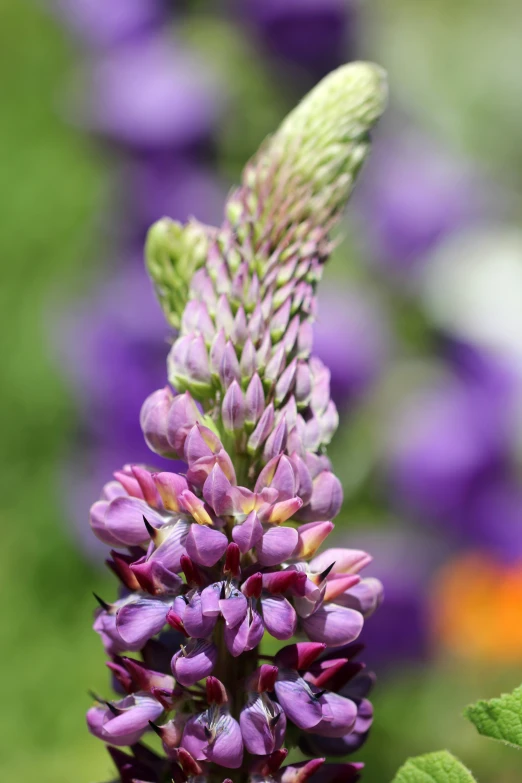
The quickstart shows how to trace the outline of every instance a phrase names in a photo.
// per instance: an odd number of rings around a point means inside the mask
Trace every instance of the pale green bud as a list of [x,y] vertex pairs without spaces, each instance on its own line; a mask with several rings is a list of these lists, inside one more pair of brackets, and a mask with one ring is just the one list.
[[185,226],[168,218],[163,218],[151,226],[148,233],[145,251],[147,269],[152,280],[158,297],[167,319],[172,326],[179,329],[183,312],[187,303],[190,283],[196,270],[205,263],[210,241],[216,230],[192,220]]

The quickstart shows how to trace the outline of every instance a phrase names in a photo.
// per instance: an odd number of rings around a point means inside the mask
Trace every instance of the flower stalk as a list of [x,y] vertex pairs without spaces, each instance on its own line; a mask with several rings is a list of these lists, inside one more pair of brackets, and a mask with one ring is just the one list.
[[[178,783],[328,783],[359,779],[360,764],[324,764],[325,755],[345,755],[359,747],[368,732],[373,712],[366,696],[373,679],[355,659],[362,649],[356,642],[365,618],[377,607],[383,590],[379,582],[359,575],[371,558],[362,551],[320,548],[334,527],[332,521],[342,504],[342,490],[324,451],[337,426],[337,412],[330,398],[328,369],[311,354],[316,288],[331,248],[330,234],[369,147],[369,131],[385,105],[383,72],[372,64],[354,63],[331,74],[310,93],[245,169],[242,184],[228,199],[224,224],[217,230],[192,224],[184,228],[163,219],[151,229],[147,246],[148,267],[169,321],[180,328],[167,360],[170,385],[152,394],[143,405],[140,422],[151,451],[186,462],[184,472],[159,472],[132,464],[116,472],[91,510],[91,529],[111,550],[109,565],[120,581],[119,597],[111,604],[102,601],[95,620],[120,699],[96,702],[87,715],[89,730],[109,745],[121,781],[174,781]],[[141,740],[151,730],[160,736],[164,755],[152,752]],[[259,655],[265,634],[283,643],[276,655]],[[289,765],[284,761],[293,744],[313,759]],[[129,745],[131,755],[118,749]]]

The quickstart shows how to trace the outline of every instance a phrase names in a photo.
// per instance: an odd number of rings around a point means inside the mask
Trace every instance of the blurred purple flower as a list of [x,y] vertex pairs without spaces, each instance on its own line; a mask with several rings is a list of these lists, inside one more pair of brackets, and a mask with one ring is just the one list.
[[86,92],[81,93],[81,105],[76,106],[77,114],[86,127],[124,146],[147,150],[183,149],[208,140],[212,135],[218,117],[223,107],[223,92],[215,76],[199,57],[173,37],[160,34],[122,45],[96,58],[88,69]]
[[376,618],[369,618],[365,624],[359,640],[366,645],[365,656],[369,667],[374,668],[377,673],[395,664],[426,659],[430,654],[429,588],[432,576],[436,568],[443,562],[448,550],[448,543],[439,537],[435,539],[425,532],[402,526],[393,528],[388,526],[385,530],[379,528],[374,532],[364,532],[353,537],[357,546],[372,551],[372,566],[367,570],[375,570],[385,586],[384,598]]
[[138,420],[142,402],[154,389],[165,384],[165,355],[168,333],[161,310],[154,296],[151,284],[141,264],[133,261],[122,268],[122,272],[104,283],[93,296],[80,304],[76,302],[66,321],[60,323],[57,337],[64,360],[64,368],[68,373],[81,407],[85,413],[92,435],[103,437],[105,443],[118,442],[129,458],[134,459],[134,455],[129,452],[129,445],[139,443],[141,453],[147,453]]
[[411,272],[426,258],[426,254],[444,237],[485,213],[485,191],[476,172],[460,158],[453,156],[419,133],[413,134],[402,131],[398,134],[384,134],[376,140],[373,155],[361,182],[361,186],[355,200],[362,215],[372,228],[368,240],[377,262],[391,271],[403,274]]
[[338,406],[349,404],[361,397],[377,379],[389,354],[389,334],[383,312],[362,292],[351,288],[323,287],[319,297],[318,318],[314,326],[314,351],[332,372],[330,381],[332,397]]
[[398,500],[419,519],[445,524],[454,535],[470,539],[476,544],[478,533],[473,520],[477,512],[484,522],[484,515],[474,510],[490,486],[498,487],[504,485],[511,471],[512,453],[511,439],[516,387],[515,375],[494,356],[460,343],[449,345],[447,375],[407,398],[391,435],[388,457],[389,476]]
[[294,64],[315,81],[337,66],[342,62],[350,59],[353,52],[355,40],[355,28],[357,17],[356,2],[343,0],[246,0],[244,12],[253,22],[264,45],[270,54]]
[[164,20],[165,12],[165,0],[49,0],[51,7],[79,38],[83,39],[86,44],[96,47],[109,47],[148,33]]
[[125,227],[131,237],[142,237],[151,224],[163,216],[167,216],[184,222],[194,215],[202,222],[213,225],[221,219],[226,190],[225,182],[221,182],[216,172],[188,155],[158,152],[141,155],[135,154],[129,157],[121,173],[121,186]]

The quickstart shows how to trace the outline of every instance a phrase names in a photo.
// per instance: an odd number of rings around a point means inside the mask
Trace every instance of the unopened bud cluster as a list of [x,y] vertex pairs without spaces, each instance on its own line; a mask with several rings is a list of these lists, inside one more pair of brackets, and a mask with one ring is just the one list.
[[[382,589],[378,580],[359,576],[371,559],[365,552],[343,549],[318,550],[334,528],[332,520],[341,507],[342,490],[323,451],[337,427],[337,413],[329,394],[329,371],[311,354],[316,285],[330,249],[328,231],[350,189],[368,143],[368,130],[383,108],[382,73],[372,65],[358,63],[333,73],[309,95],[246,169],[242,186],[230,196],[221,229],[188,228],[198,245],[186,265],[173,247],[186,247],[186,236],[163,220],[150,232],[149,265],[169,320],[181,327],[168,359],[170,387],[155,392],[144,402],[140,425],[153,452],[185,461],[185,471],[158,473],[134,464],[116,472],[90,513],[94,533],[112,549],[108,564],[120,581],[120,595],[112,604],[102,601],[94,623],[110,658],[109,664],[120,699],[98,702],[88,713],[89,729],[108,744],[122,781],[217,783],[228,780],[255,783],[333,783],[358,780],[361,764],[324,764],[324,755],[344,755],[359,747],[371,725],[372,711],[366,696],[373,679],[355,659],[361,648],[356,643],[365,618],[379,605]],[[161,737],[164,755],[154,752],[140,741],[151,730]],[[289,748],[296,745],[313,760],[284,765]],[[275,655],[262,654],[268,638],[286,643]],[[173,290],[179,269],[185,269],[186,292]]]

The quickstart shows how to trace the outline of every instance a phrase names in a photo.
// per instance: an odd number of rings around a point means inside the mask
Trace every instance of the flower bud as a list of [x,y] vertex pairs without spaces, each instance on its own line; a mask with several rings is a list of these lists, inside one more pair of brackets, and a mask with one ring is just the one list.
[[221,407],[221,415],[224,428],[230,433],[238,433],[243,429],[245,420],[246,406],[246,402],[237,380],[233,380],[226,392]]

